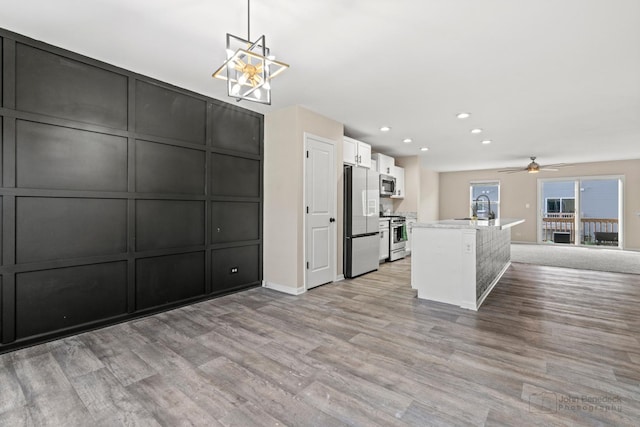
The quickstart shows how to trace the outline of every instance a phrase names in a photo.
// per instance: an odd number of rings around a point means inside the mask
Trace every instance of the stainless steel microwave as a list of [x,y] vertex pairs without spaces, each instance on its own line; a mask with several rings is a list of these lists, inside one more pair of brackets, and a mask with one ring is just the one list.
[[380,174],[380,196],[391,196],[395,194],[396,178],[392,176]]

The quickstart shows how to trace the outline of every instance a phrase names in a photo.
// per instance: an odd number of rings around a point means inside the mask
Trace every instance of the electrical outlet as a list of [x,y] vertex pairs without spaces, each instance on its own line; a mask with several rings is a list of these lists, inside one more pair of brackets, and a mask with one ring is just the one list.
[[234,274],[238,273],[238,267],[232,267],[230,270],[230,274]]

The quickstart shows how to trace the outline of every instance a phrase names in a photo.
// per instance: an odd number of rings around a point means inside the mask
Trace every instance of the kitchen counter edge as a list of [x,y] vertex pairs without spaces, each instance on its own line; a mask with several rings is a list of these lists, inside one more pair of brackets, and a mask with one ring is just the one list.
[[435,221],[425,222],[417,222],[412,224],[412,228],[433,228],[456,229],[481,229],[494,228],[500,230],[512,227],[525,222],[525,219],[505,218],[494,220],[455,220],[455,219]]

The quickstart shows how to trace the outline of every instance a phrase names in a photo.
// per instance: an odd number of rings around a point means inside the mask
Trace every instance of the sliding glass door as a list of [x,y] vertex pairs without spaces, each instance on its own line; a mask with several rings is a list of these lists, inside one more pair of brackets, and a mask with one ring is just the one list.
[[542,208],[542,224],[540,237],[542,242],[547,243],[571,244],[575,242],[575,216],[576,186],[575,181],[571,180],[567,181],[542,181],[542,198],[540,207]]
[[620,215],[619,180],[615,179],[586,179],[580,181],[580,228],[581,244],[605,246],[618,246],[619,243],[620,223],[619,219]]
[[542,179],[538,180],[538,243],[621,247],[622,225],[622,177],[582,177],[584,178]]

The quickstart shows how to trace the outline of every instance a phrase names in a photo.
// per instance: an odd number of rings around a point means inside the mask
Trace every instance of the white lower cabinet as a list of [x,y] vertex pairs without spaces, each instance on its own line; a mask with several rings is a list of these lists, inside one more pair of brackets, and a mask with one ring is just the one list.
[[412,224],[416,223],[418,219],[414,218],[406,218],[407,234],[407,239],[405,249],[407,255],[409,255],[411,252],[412,230]]
[[382,262],[389,258],[390,254],[390,224],[389,220],[380,220],[380,242],[379,261]]

